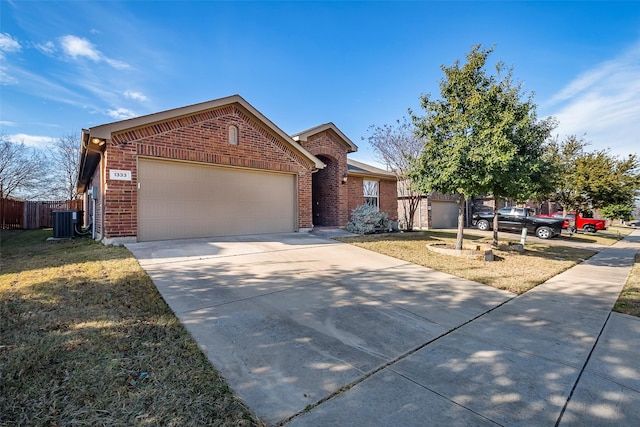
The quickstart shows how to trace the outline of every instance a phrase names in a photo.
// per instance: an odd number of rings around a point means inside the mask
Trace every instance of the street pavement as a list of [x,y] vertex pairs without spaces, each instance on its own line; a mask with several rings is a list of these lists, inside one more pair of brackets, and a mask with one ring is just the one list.
[[542,425],[640,425],[640,319],[611,312],[640,248],[640,231],[520,296],[328,239],[333,234],[328,229],[321,234],[296,233],[127,244],[157,286],[161,294],[212,362],[250,409],[270,425],[307,426]]

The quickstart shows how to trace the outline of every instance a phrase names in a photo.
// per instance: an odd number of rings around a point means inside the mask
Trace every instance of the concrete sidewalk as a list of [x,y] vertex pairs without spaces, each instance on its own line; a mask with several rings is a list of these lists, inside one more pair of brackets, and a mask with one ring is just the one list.
[[520,425],[595,425],[618,426],[640,425],[640,319],[610,312],[628,276],[635,255],[640,248],[640,232],[635,231],[632,235],[581,264],[432,342],[372,375],[340,394],[291,420],[287,426],[316,426],[343,425],[347,419],[351,425],[503,425],[507,426]]
[[640,320],[632,317],[609,313],[629,273],[635,253],[640,249],[640,231],[633,235],[519,297],[509,293],[351,246],[311,235],[298,234],[135,244],[128,246],[152,278],[160,292],[225,379],[255,413],[272,425],[302,426],[355,425],[369,426],[478,425],[636,425],[640,423]]

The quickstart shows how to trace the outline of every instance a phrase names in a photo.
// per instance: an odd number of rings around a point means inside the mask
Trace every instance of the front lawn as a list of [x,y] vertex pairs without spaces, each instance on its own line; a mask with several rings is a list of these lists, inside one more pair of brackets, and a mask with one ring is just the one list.
[[[455,244],[456,231],[433,230],[428,231],[359,236],[340,239],[341,241],[394,257],[498,288],[520,294],[527,291],[595,254],[593,250],[550,243],[527,242],[523,253],[493,249],[497,261],[489,262],[461,258],[430,252],[425,249],[426,245],[432,243],[442,243]],[[482,240],[486,242],[486,236],[469,233],[465,235],[465,245]],[[500,233],[501,243],[519,240],[517,235]],[[604,239],[600,236],[586,236],[583,240]],[[617,240],[612,238],[609,244]]]
[[614,311],[621,313],[640,317],[640,253],[636,255],[634,265],[630,275],[614,307]]
[[246,426],[263,424],[249,413],[211,364],[165,303],[148,277],[127,249],[122,247],[106,247],[89,239],[46,242],[52,230],[20,231],[3,231],[0,238],[1,256],[0,279],[0,426],[51,426],[65,425],[102,426],[203,426]]

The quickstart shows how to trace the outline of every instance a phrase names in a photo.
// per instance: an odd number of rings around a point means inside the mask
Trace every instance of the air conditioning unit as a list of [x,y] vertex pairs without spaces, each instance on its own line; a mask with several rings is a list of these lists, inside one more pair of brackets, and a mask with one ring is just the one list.
[[53,238],[73,238],[75,234],[76,226],[79,230],[83,223],[83,211],[71,210],[67,210],[63,211],[55,211],[52,213],[53,217]]

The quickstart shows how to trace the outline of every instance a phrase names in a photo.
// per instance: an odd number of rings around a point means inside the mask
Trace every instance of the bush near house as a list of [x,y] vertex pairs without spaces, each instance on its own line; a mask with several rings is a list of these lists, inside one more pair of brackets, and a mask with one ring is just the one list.
[[379,211],[376,207],[368,204],[364,204],[357,207],[352,211],[351,218],[346,227],[347,231],[357,234],[370,234],[379,231],[388,231],[390,227],[389,219],[387,214]]

